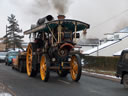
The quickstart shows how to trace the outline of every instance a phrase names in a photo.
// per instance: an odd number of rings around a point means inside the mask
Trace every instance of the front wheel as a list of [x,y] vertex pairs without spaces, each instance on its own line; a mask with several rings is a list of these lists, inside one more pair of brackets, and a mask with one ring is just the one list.
[[123,77],[123,84],[125,88],[128,88],[128,74],[125,74]]
[[71,66],[70,72],[72,80],[78,82],[80,80],[82,69],[80,56],[78,55],[73,55],[71,58],[70,66]]
[[41,79],[45,82],[47,82],[49,78],[49,73],[50,75],[49,69],[50,63],[47,56],[45,55],[44,54],[41,58],[40,67],[40,71]]

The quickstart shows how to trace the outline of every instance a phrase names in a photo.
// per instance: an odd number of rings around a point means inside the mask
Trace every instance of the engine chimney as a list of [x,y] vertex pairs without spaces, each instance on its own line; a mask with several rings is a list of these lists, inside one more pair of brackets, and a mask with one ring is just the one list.
[[58,20],[64,19],[67,18],[63,15],[58,15],[57,18],[58,16]]

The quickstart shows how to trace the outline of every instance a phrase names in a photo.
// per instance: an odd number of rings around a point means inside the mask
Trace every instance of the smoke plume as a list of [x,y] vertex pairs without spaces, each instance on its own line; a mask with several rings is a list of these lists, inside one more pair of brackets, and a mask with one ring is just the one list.
[[[15,13],[15,10],[17,14],[21,16],[18,17],[21,17],[23,24],[23,25],[25,24],[29,26],[32,23],[36,22],[38,19],[39,18],[47,15],[48,14],[54,14],[52,15],[60,14],[68,16],[71,18],[77,19],[81,21],[89,23],[91,27],[88,31],[87,29],[87,37],[92,38],[103,38],[105,33],[111,33],[119,30],[127,26],[128,26],[128,12],[127,12],[124,10],[128,9],[128,0],[1,0],[5,2],[5,9],[9,9],[4,11],[1,8],[1,12],[10,12],[7,10],[14,10]],[[7,3],[4,1],[8,1],[14,6],[7,8]],[[11,7],[17,7],[15,8],[11,9],[13,8]],[[4,4],[0,4],[3,6]],[[71,3],[73,2],[73,4]],[[72,7],[71,5],[72,4]]]
[[48,0],[22,0],[24,1],[16,0],[11,0],[10,3],[11,3],[15,6],[17,6],[17,9],[26,14],[23,15],[25,15],[37,18],[38,17],[39,18],[41,16],[45,16],[45,15],[51,8],[49,3]]
[[18,7],[20,11],[21,9],[21,13],[23,10],[23,14],[24,13],[27,15],[31,15],[32,18],[39,18],[40,16],[44,16],[50,13],[53,14],[57,14],[61,15],[59,14],[65,15],[68,11],[70,4],[72,4],[72,0],[28,0],[24,1],[24,4],[22,1],[18,0],[13,0],[9,2]]
[[61,14],[65,15],[68,11],[70,3],[71,5],[71,0],[49,0],[50,3],[54,8],[57,12],[57,14],[61,15],[59,14]]
[[45,15],[51,8],[49,3],[48,0],[33,0],[35,1],[31,4],[34,5],[31,7],[35,7],[30,9],[32,10],[28,10],[31,12],[35,15],[39,15],[37,16],[41,15]]

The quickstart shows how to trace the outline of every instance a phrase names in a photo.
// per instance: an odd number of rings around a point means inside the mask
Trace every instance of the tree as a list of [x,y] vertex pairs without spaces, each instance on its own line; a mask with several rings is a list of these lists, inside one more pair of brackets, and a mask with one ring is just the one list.
[[11,14],[11,15],[9,18],[8,16],[9,26],[7,26],[6,35],[5,34],[3,43],[7,45],[7,48],[12,48],[14,51],[16,47],[19,48],[23,49],[21,43],[23,42],[22,38],[25,37],[18,34],[23,32],[22,31],[19,27],[18,21],[15,19],[15,15]]

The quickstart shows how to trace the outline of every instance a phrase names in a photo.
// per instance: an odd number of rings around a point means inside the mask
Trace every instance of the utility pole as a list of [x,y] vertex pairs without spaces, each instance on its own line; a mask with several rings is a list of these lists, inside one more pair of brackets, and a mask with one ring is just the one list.
[[[7,39],[6,41],[6,49],[4,50],[8,51]],[[6,39],[7,37],[7,24],[6,26]]]
[[97,56],[99,56],[99,45],[97,45]]
[[97,56],[99,56],[99,50],[100,40],[98,40],[97,45]]

